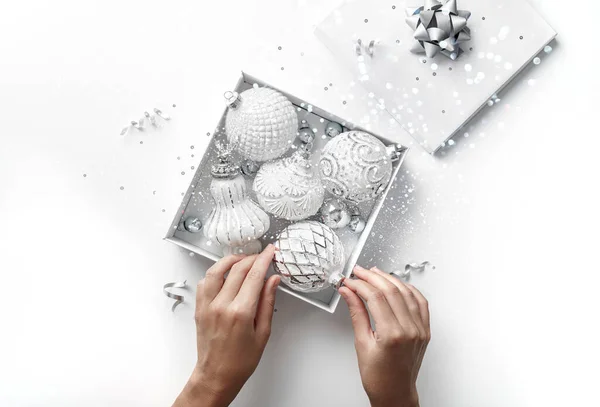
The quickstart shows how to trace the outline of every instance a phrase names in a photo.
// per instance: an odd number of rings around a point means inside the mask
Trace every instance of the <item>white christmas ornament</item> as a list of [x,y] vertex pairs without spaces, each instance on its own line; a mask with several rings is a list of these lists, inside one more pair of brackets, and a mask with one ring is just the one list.
[[215,207],[211,212],[204,228],[204,236],[223,246],[223,255],[236,254],[255,254],[261,252],[262,246],[258,239],[266,233],[270,226],[269,216],[255,203],[249,199],[246,188],[246,182],[243,176],[239,173],[238,168],[229,161],[232,147],[225,147],[218,145],[220,163],[212,167],[212,178],[210,190],[215,202]]
[[260,205],[268,212],[279,218],[294,221],[304,219],[317,213],[324,199],[324,191],[318,174],[315,168],[311,165],[309,152],[305,150],[299,150],[290,157],[285,158],[263,164],[256,176],[253,187]]
[[266,88],[252,88],[239,94],[228,92],[226,96],[228,100],[229,108],[227,113],[225,126],[229,142],[237,145],[240,154],[249,159],[260,162],[278,158],[290,148],[298,132],[298,121],[296,112],[291,102],[282,94],[272,89]]
[[278,239],[274,244],[279,250],[275,252],[275,257],[273,262],[274,268],[281,276],[282,282],[294,290],[302,292],[314,292],[322,290],[341,281],[341,274],[345,261],[343,244],[333,230],[321,223],[314,221],[305,221],[290,225],[281,232]]
[[398,158],[399,151],[395,145],[387,147],[375,137],[367,133],[359,131],[350,131],[339,135],[328,142],[323,149],[319,165],[322,182],[327,191],[338,197],[354,203],[358,203],[372,199],[380,195],[385,189],[391,179],[392,169],[392,161]]

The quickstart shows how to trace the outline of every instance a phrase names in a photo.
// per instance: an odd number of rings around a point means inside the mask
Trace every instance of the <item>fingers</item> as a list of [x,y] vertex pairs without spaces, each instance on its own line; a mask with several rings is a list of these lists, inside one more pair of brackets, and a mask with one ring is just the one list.
[[428,333],[430,333],[430,318],[429,305],[427,299],[423,295],[417,288],[410,284],[406,284],[407,288],[411,290],[414,295],[419,306],[420,314],[424,325]]
[[247,273],[235,300],[235,302],[249,308],[255,313],[264,283],[267,271],[274,257],[276,248],[270,243],[256,258],[251,268]]
[[405,305],[404,310],[405,314],[403,316],[404,319],[400,321],[401,325],[409,330],[413,327],[417,327],[420,338],[426,336],[426,330],[422,320],[419,306],[414,294],[405,283],[373,266],[371,271],[395,286],[398,290],[403,298],[403,302]]
[[236,263],[232,266],[228,276],[223,285],[221,290],[215,298],[214,301],[227,304],[231,303],[238,293],[240,288],[241,287],[248,272],[251,268],[257,256],[253,255],[244,258]]
[[203,291],[198,290],[198,293],[203,295],[202,296],[198,295],[197,298],[203,297],[207,302],[211,302],[217,296],[224,284],[224,276],[231,268],[237,262],[245,257],[241,255],[231,255],[223,258],[218,261],[211,267],[207,271],[205,277],[202,281]]
[[262,288],[260,296],[260,300],[258,304],[255,322],[256,330],[257,334],[266,342],[270,335],[276,296],[277,286],[279,285],[281,278],[277,274],[269,278]]
[[[400,325],[404,331],[410,331],[415,329],[416,327],[406,302],[403,294],[398,286],[388,279],[372,270],[367,270],[357,265],[354,269],[354,274],[359,278],[369,283],[384,293],[391,308]],[[405,287],[404,290],[408,291]]]
[[359,343],[366,343],[368,340],[373,338],[373,333],[367,309],[361,298],[350,289],[346,287],[341,287],[339,290],[340,295],[342,296],[348,305],[354,331],[356,340]]
[[364,300],[368,306],[375,323],[377,333],[383,336],[388,335],[393,336],[397,336],[401,334],[401,328],[396,317],[393,312],[386,298],[385,293],[367,282],[359,279],[355,280],[349,279],[345,279],[344,285]]

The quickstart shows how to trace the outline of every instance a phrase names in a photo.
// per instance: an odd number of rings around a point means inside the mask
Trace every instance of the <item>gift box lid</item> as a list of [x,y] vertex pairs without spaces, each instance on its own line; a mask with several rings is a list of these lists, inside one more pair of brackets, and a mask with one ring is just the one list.
[[[455,134],[488,103],[493,105],[498,93],[543,50],[555,38],[556,33],[549,25],[525,0],[442,0],[442,4],[434,0],[375,2],[367,0],[348,0],[330,14],[316,29],[317,36],[368,91],[373,92],[388,111],[413,138],[426,150],[433,153]],[[450,34],[449,41],[445,40],[444,30]]]

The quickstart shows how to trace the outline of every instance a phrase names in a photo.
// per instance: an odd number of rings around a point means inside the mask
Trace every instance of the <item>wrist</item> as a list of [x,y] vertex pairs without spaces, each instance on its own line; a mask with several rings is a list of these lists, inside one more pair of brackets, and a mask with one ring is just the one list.
[[195,369],[173,407],[227,407],[230,403],[231,400],[227,400],[223,393],[211,386],[210,381],[201,372]]
[[401,395],[388,398],[384,400],[375,400],[371,399],[371,407],[420,407],[418,393],[415,388],[410,391],[404,392]]

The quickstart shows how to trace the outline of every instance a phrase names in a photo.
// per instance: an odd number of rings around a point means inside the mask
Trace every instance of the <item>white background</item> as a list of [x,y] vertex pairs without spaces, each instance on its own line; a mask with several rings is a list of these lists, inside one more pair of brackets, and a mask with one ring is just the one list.
[[[223,108],[222,93],[234,85],[242,69],[334,113],[367,124],[372,102],[312,36],[313,27],[336,6],[337,0],[274,1],[60,1],[5,1],[0,16],[0,263],[2,290],[0,297],[0,406],[167,406],[174,400],[194,365],[193,287],[210,263],[161,240],[172,219],[211,132]],[[362,265],[391,269],[407,262],[429,260],[437,267],[412,279],[431,301],[433,338],[418,382],[423,406],[598,406],[598,270],[598,126],[594,126],[598,107],[597,2],[532,1],[534,6],[559,33],[558,43],[541,64],[526,72],[498,104],[477,118],[443,155],[433,158],[414,146],[392,195],[393,200],[377,224]],[[272,337],[259,368],[233,405],[238,406],[367,406],[355,360],[350,320],[343,303],[333,316],[279,292]],[[121,128],[156,106],[175,117],[160,131],[119,137]],[[188,278],[187,302],[172,314],[162,284]]]

